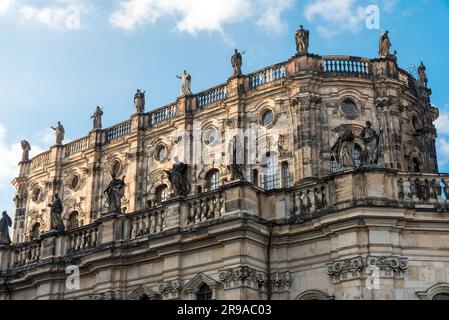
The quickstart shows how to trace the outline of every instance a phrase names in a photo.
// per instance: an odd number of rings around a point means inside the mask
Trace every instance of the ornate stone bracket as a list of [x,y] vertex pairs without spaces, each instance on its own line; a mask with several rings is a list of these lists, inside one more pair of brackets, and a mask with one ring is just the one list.
[[172,299],[179,298],[184,285],[183,281],[179,279],[174,280],[166,282],[160,284],[159,289],[160,294],[165,298],[163,299]]
[[247,287],[259,290],[266,290],[267,286],[267,275],[265,272],[254,269],[247,266],[239,266],[239,267],[224,269],[226,270],[220,270],[219,276],[219,280],[224,284],[224,289],[230,289],[243,287]]
[[284,271],[286,272],[276,272],[272,274],[271,275],[271,283],[273,291],[287,291],[291,288],[293,280],[291,273],[288,271]]
[[327,274],[332,278],[334,283],[338,283],[356,279],[361,279],[365,276],[370,276],[376,269],[380,272],[379,276],[383,278],[390,278],[403,279],[408,267],[408,262],[407,258],[403,258],[391,256],[390,257],[384,256],[377,257],[375,256],[368,256],[365,258],[361,256],[334,262],[327,265]]
[[124,298],[124,294],[120,291],[107,291],[109,292],[98,293],[90,296],[90,300],[123,300]]

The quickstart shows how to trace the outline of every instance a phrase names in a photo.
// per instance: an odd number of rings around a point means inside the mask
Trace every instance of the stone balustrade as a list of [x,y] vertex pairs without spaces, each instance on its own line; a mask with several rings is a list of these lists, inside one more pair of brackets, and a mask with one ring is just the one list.
[[286,63],[282,63],[264,69],[253,73],[249,75],[249,82],[250,90],[253,90],[262,85],[275,81],[287,78],[287,68]]
[[427,174],[419,174],[417,175],[409,174],[407,175],[401,175],[396,178],[398,200],[403,203],[417,206],[421,205],[430,204],[435,205],[439,211],[449,211],[449,176]]
[[327,210],[329,202],[328,187],[324,184],[318,184],[320,183],[305,187],[300,187],[295,190],[291,193],[292,211],[292,216],[296,218],[298,222],[301,221],[312,218],[319,213]]
[[84,137],[68,144],[65,147],[65,157],[70,157],[70,156],[78,154],[89,149],[89,145],[90,141],[89,137]]
[[130,215],[128,218],[130,225],[131,230],[130,235],[131,240],[141,237],[158,233],[164,231],[166,228],[166,220],[165,213],[164,209],[154,209],[148,212],[147,212]]
[[41,255],[41,240],[37,240],[31,242],[15,245],[13,249],[13,267],[20,267],[34,263],[39,262]]
[[225,212],[225,200],[224,193],[220,192],[212,192],[210,194],[193,199],[188,202],[187,226],[211,220],[223,216]]
[[178,114],[178,107],[176,103],[174,103],[163,107],[151,112],[149,115],[149,127],[152,127],[158,124],[169,120],[176,117]]
[[131,121],[125,121],[106,130],[106,140],[109,141],[113,140],[131,133]]
[[[10,256],[11,261],[6,264],[8,268],[19,268],[32,265],[37,262],[47,261],[49,257],[63,257],[81,254],[92,254],[102,244],[116,244],[161,233],[167,230],[175,230],[212,223],[219,223],[226,214],[233,218],[241,211],[270,220],[279,220],[288,223],[303,223],[328,215],[337,214],[340,210],[358,206],[383,207],[391,207],[392,202],[399,207],[421,209],[436,213],[449,211],[449,175],[433,174],[408,174],[386,169],[367,170],[361,169],[337,173],[320,180],[306,180],[291,188],[279,190],[272,190],[257,201],[251,200],[261,190],[248,182],[231,182],[216,190],[183,198],[174,198],[157,206],[134,213],[108,216],[92,224],[72,230],[58,233],[50,233],[30,242],[1,247],[3,257]],[[289,216],[274,215],[271,209],[282,203],[291,210]],[[124,230],[119,232],[111,230]]]
[[93,225],[88,225],[88,226],[69,231],[66,237],[67,245],[67,254],[71,254],[80,253],[92,249],[96,248],[99,244],[100,234],[100,230],[99,225],[95,224]]
[[44,166],[49,164],[50,162],[51,151],[47,151],[33,158],[31,162],[31,170],[36,170],[43,167]]
[[196,95],[197,101],[197,107],[202,108],[207,105],[210,104],[226,99],[228,94],[227,85],[228,84],[223,84],[207,90]]
[[356,57],[338,56],[323,56],[321,62],[321,68],[324,74],[328,74],[346,77],[368,77],[372,75],[372,73],[369,59]]

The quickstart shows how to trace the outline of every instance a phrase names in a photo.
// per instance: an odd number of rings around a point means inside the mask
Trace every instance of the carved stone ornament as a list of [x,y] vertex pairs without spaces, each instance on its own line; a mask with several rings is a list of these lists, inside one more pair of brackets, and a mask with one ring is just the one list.
[[122,300],[124,297],[123,293],[120,291],[107,291],[109,292],[100,293],[92,295],[90,297],[91,300]]
[[364,275],[368,276],[373,270],[378,269],[381,277],[394,278],[398,278],[402,279],[408,268],[408,262],[407,258],[403,258],[391,256],[390,257],[382,256],[379,257],[371,256],[364,258],[360,256],[358,257],[333,262],[327,265],[327,274],[332,278],[335,283],[357,279],[362,279]]
[[241,266],[233,268],[229,268],[225,270],[221,270],[219,274],[219,280],[225,284],[225,288],[232,288],[244,286],[249,286],[249,287],[258,289],[267,287],[267,275],[265,272],[254,269],[247,266]]

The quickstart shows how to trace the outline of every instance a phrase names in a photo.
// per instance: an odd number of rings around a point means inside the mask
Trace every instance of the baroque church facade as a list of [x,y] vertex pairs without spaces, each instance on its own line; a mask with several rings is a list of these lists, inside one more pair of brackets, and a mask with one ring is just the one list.
[[[449,176],[438,172],[435,141],[437,134],[434,124],[439,111],[431,105],[425,67],[422,63],[415,74],[399,68],[396,54],[391,54],[388,31],[379,41],[379,57],[374,59],[345,56],[322,56],[309,53],[309,32],[302,27],[295,35],[297,53],[286,61],[249,74],[242,74],[242,55],[236,50],[232,58],[233,76],[225,83],[196,94],[189,89],[192,78],[186,70],[181,76],[181,94],[175,102],[149,112],[145,112],[145,92],[138,90],[134,98],[135,113],[128,120],[108,128],[102,128],[103,110],[98,107],[93,116],[93,130],[79,140],[64,144],[64,127],[60,122],[55,129],[57,143],[47,151],[29,160],[29,143],[22,141],[23,153],[19,176],[13,180],[16,208],[12,241],[6,240],[4,229],[0,249],[0,299],[262,299],[367,299],[445,299],[449,297]],[[68,269],[79,272],[79,286],[67,285]]]

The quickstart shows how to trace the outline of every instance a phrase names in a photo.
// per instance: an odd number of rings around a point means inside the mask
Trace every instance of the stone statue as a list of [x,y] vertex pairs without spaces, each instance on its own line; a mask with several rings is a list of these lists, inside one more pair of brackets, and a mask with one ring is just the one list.
[[421,84],[425,87],[427,88],[428,84],[428,80],[426,72],[426,68],[422,61],[420,65],[418,68],[419,79]]
[[176,76],[177,78],[181,80],[181,96],[191,95],[191,76],[185,69],[183,73],[181,76]]
[[0,245],[9,245],[11,244],[11,240],[9,234],[9,229],[12,225],[12,220],[9,216],[5,210],[2,214],[2,218],[0,220]]
[[309,43],[309,31],[304,29],[305,28],[301,25],[299,30],[297,31],[295,36],[296,40],[296,44],[297,54],[306,54],[308,53]]
[[372,128],[372,124],[368,121],[360,136],[365,146],[362,156],[362,165],[376,165],[378,162],[378,144],[379,138],[377,132]]
[[174,190],[177,196],[187,196],[190,191],[190,186],[188,180],[188,165],[181,162],[173,164],[173,168],[171,172],[165,169],[165,171]]
[[116,178],[116,176],[114,173],[111,175],[112,179],[108,186],[103,192],[107,195],[107,199],[109,207],[111,211],[111,213],[116,213],[120,214],[121,212],[121,201],[124,196],[125,182],[124,183],[125,177],[121,179]]
[[63,206],[58,194],[56,193],[54,196],[54,200],[53,204],[50,204],[49,207],[51,207],[51,222],[50,229],[53,230],[60,231],[64,231],[64,226],[61,214],[62,214],[63,210]]
[[231,59],[231,63],[233,68],[233,76],[240,76],[242,73],[241,66],[242,68],[242,54],[238,52],[238,51],[236,48],[234,54]]
[[347,131],[339,137],[336,143],[332,149],[332,151],[334,154],[337,162],[341,168],[351,168],[355,167],[355,163],[352,154],[354,146],[355,137],[352,131]]
[[144,112],[145,108],[145,90],[144,92],[140,92],[142,91],[138,89],[134,97],[134,103],[136,110],[137,113],[141,113]]
[[389,31],[385,31],[382,35],[379,42],[379,54],[380,58],[387,58],[391,56],[390,52],[391,44],[389,37]]
[[24,140],[21,141],[22,152],[23,150],[22,157],[22,162],[30,161],[29,160],[29,152],[31,149],[31,147],[28,141]]
[[91,119],[93,119],[93,128],[94,130],[98,130],[102,128],[102,122],[103,110],[99,107],[101,106],[97,106],[95,113],[92,115]]
[[51,127],[54,131],[55,129],[56,137],[56,145],[61,145],[65,135],[65,130],[62,124],[58,121],[58,126],[56,128],[52,127]]
[[237,136],[234,136],[229,146],[230,163],[229,167],[231,172],[231,180],[243,180],[245,179],[243,175],[243,168],[244,158],[243,149],[241,143],[239,143]]

